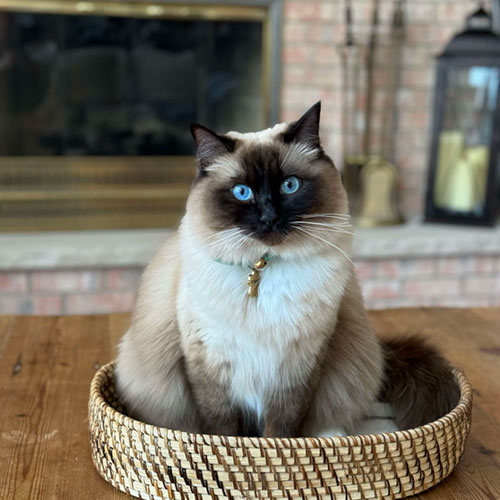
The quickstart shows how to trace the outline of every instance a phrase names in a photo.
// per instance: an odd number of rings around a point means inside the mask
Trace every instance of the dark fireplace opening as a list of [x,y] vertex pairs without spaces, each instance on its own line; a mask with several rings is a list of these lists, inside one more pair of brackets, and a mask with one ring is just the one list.
[[22,13],[3,13],[2,48],[4,63],[0,71],[0,156],[110,155],[119,156],[144,155],[184,155],[192,153],[192,142],[189,132],[189,123],[201,122],[218,130],[232,128],[254,130],[262,127],[265,123],[262,88],[262,23],[257,21],[239,22],[222,22],[158,20],[101,16],[81,16]]

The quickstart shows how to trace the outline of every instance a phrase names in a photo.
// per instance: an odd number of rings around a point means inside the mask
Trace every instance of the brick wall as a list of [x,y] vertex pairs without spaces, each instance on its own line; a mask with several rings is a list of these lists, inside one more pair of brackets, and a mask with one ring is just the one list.
[[[500,306],[500,256],[494,257],[472,257],[429,259],[379,260],[365,260],[357,263],[357,269],[362,285],[367,307],[373,309],[408,306]],[[91,314],[130,311],[133,307],[136,291],[142,270],[138,268],[116,269],[15,272],[0,273],[0,314]]]
[[[408,0],[406,8],[407,29],[402,49],[401,84],[396,96],[399,116],[396,138],[395,162],[401,173],[399,184],[401,210],[407,219],[422,212],[427,171],[428,143],[432,118],[432,103],[434,84],[435,56],[439,54],[452,36],[463,28],[465,17],[477,9],[478,3],[470,0]],[[343,71],[339,47],[345,38],[344,1],[318,0],[285,0],[284,5],[282,118],[286,120],[295,119],[306,107],[319,99],[323,101],[322,133],[326,148],[338,165],[343,165],[341,118],[343,101],[342,86]],[[391,57],[388,47],[393,0],[380,0],[380,22],[378,32],[379,49],[376,54],[374,97],[374,134],[370,152],[379,153],[381,148],[381,138],[378,132],[387,113],[388,100],[394,92],[392,82],[388,81],[388,67]],[[369,0],[352,0],[354,36],[364,47],[369,36],[373,2]],[[485,7],[492,3],[486,0]]]
[[138,268],[128,269],[107,269],[16,272],[18,271],[0,273],[0,314],[30,314],[45,315],[68,314],[92,314],[129,311],[133,308],[137,288],[142,270]]
[[428,259],[383,260],[368,260],[357,263],[357,272],[362,284],[366,304],[369,309],[414,306],[442,306],[465,307],[500,306],[500,257],[467,257]]

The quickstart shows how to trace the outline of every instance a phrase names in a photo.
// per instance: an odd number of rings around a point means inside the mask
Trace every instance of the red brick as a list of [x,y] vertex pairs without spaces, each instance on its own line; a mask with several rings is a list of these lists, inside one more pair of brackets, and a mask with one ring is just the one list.
[[434,81],[434,67],[429,67],[427,68],[405,68],[402,74],[402,84],[404,87],[417,88],[429,88],[433,87]]
[[438,42],[442,31],[442,27],[436,25],[416,24],[411,24],[407,26],[406,35],[406,43],[410,46],[424,47],[426,46],[432,49],[436,49],[437,42]]
[[313,105],[308,103],[313,103],[319,100],[325,101],[325,104],[331,102],[339,102],[341,96],[341,92],[335,89],[325,88],[318,88],[318,86],[294,85],[290,85],[283,89],[282,96],[282,101],[287,107],[291,107],[303,110],[302,113],[311,105]]
[[376,88],[385,88],[393,84],[393,75],[385,68],[378,67],[374,69],[373,76],[373,83]]
[[[308,26],[306,23],[290,22],[286,22],[283,27],[283,41],[285,46],[289,45],[287,44],[293,45],[306,42],[308,39]],[[286,64],[284,68],[286,70]]]
[[117,289],[134,290],[138,287],[142,271],[141,269],[116,269],[112,270],[106,270],[102,271],[102,285],[104,290]]
[[0,293],[9,292],[26,292],[28,288],[28,282],[26,274],[21,272],[5,272],[0,274]]
[[301,116],[301,111],[302,113],[304,112],[294,107],[289,107],[285,108],[283,105],[281,111],[280,116],[280,120],[286,122],[290,122],[296,120]]
[[438,261],[437,265],[438,269],[438,273],[441,275],[453,275],[457,276],[463,274],[464,267],[462,259],[458,258],[443,258]]
[[[282,79],[284,85],[292,85],[303,84],[307,82],[308,80],[306,68],[304,65],[296,65],[288,64],[283,68]],[[294,110],[289,121],[292,120],[297,119],[298,112]]]
[[465,294],[490,295],[488,296],[494,295],[500,293],[500,277],[470,277],[465,280]]
[[407,109],[403,108],[400,113],[399,119],[400,117],[401,128],[406,131],[409,130],[415,133],[415,129],[422,129],[426,128],[430,118],[430,113],[425,109]]
[[395,278],[402,277],[403,273],[403,269],[402,262],[398,260],[386,260],[384,261],[379,261],[376,266],[376,275],[383,278]]
[[492,297],[489,297],[488,302],[488,306],[493,307],[500,307],[500,294],[497,295]]
[[[311,53],[311,58],[309,62],[313,63],[313,65],[317,65],[320,70],[321,66],[326,67],[333,65],[338,65],[339,58],[339,54],[337,49],[330,45],[320,45],[314,48]],[[335,80],[331,80],[330,85],[335,84]],[[340,83],[340,74],[337,74],[338,79],[339,77],[338,83]]]
[[407,3],[406,10],[407,18],[410,20],[411,24],[421,23],[424,24],[434,24],[436,16],[436,10],[435,6],[433,2],[427,3],[421,3],[414,1],[412,1]]
[[331,44],[335,43],[337,39],[339,28],[334,28],[329,24],[320,23],[316,24],[312,24],[308,26],[308,39],[312,42],[323,44]]
[[431,101],[431,93],[427,89],[409,88],[402,88],[398,93],[397,100],[397,104],[406,108],[414,108],[419,109],[424,108],[428,108]]
[[297,20],[303,21],[308,20],[317,20],[322,19],[322,5],[319,3],[314,1],[292,0],[287,0],[284,5],[284,19]]
[[61,296],[55,295],[53,296],[49,295],[44,296],[34,296],[32,299],[32,313],[36,315],[59,315],[63,313],[63,300]]
[[416,45],[409,45],[402,48],[402,67],[406,68],[417,67],[433,67],[435,63],[435,47],[424,46]]
[[401,147],[405,154],[411,153],[414,155],[421,155],[421,151],[427,151],[428,147],[428,138],[423,134],[416,134],[414,130],[402,129],[398,135],[398,139],[401,143]]
[[436,264],[435,260],[431,259],[421,259],[417,260],[409,260],[404,263],[404,274],[407,276],[413,277],[430,276],[435,274],[436,270]]
[[449,27],[454,26],[454,30],[460,30],[463,26],[465,18],[467,15],[472,13],[470,9],[474,10],[474,6],[472,2],[448,1],[448,2],[441,0],[436,4],[436,22],[438,22],[445,26]]
[[[320,6],[320,12],[321,20],[324,22],[335,20],[342,20],[343,22],[344,17],[344,13],[342,7],[339,2],[323,1]],[[342,26],[343,23],[339,25]]]
[[472,274],[489,274],[497,272],[497,263],[500,259],[497,257],[467,257],[464,261],[464,268],[465,272]]
[[282,58],[284,64],[307,63],[309,56],[309,51],[303,46],[288,45],[284,47],[282,53]]
[[365,300],[365,305],[366,309],[371,310],[376,310],[387,309],[391,308],[391,304],[389,304],[385,301],[369,301]]
[[400,283],[397,281],[379,281],[363,280],[362,285],[363,294],[365,301],[370,302],[378,300],[394,299],[400,295]]
[[455,296],[460,294],[460,283],[458,279],[410,279],[404,285],[404,295],[409,297],[414,296],[424,296],[428,297],[443,296]]
[[413,153],[410,155],[406,155],[407,152],[404,148],[404,144],[401,144],[401,154],[398,155],[397,161],[397,165],[400,170],[405,170],[404,175],[411,171],[422,172],[426,166],[426,159],[418,157]]
[[[337,29],[326,23],[314,21],[312,22],[285,22],[283,29],[283,34],[284,46],[300,46],[305,48],[304,44],[308,45],[311,55],[316,50],[324,45],[330,45],[334,43],[338,34]],[[305,62],[311,62],[309,60]]]
[[90,291],[98,289],[100,285],[100,271],[41,271],[39,272],[33,272],[31,277],[32,281],[32,287],[33,291],[63,292],[82,291]]
[[374,275],[373,270],[375,266],[375,264],[371,261],[359,261],[361,262],[356,262],[355,265],[357,276],[361,279],[369,278],[373,276]]
[[10,296],[0,295],[0,314],[29,314],[30,310],[30,303],[24,298],[20,296]]
[[108,293],[84,294],[70,295],[66,297],[66,314],[89,314],[104,313],[127,312],[132,310],[135,302],[135,292],[110,292]]

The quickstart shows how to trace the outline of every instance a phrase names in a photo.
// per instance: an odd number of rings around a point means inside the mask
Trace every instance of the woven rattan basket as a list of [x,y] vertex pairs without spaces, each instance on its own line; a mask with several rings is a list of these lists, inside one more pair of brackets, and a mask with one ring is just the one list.
[[393,499],[406,497],[423,491],[437,484],[450,474],[461,458],[469,431],[472,400],[471,388],[463,373],[455,370],[462,396],[455,409],[435,422],[407,431],[359,436],[324,438],[248,438],[193,434],[147,425],[121,414],[115,389],[113,371],[114,363],[102,367],[96,374],[91,385],[89,409],[89,419],[92,456],[98,472],[115,487],[134,496],[146,499],[200,499],[245,498],[298,499]]

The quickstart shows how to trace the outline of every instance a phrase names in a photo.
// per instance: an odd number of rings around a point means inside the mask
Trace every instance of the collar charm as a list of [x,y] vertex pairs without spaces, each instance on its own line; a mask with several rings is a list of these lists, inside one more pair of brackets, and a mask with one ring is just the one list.
[[263,257],[254,264],[251,272],[248,276],[247,282],[248,286],[248,291],[247,289],[248,296],[254,298],[258,297],[258,290],[261,276],[261,272],[265,269],[267,265],[267,261],[265,257]]

